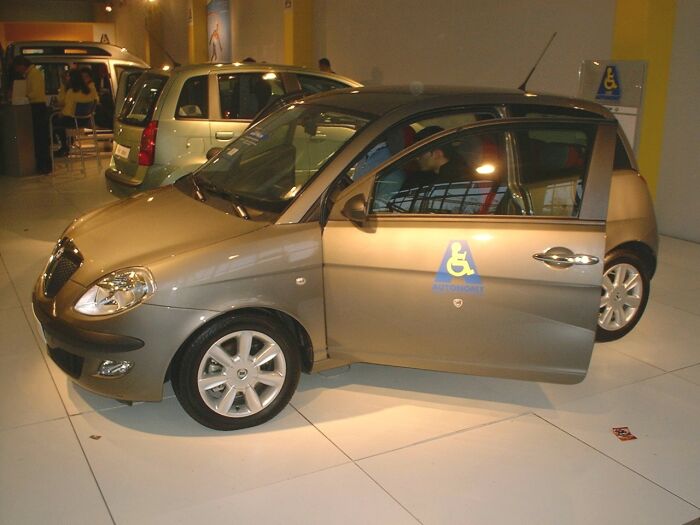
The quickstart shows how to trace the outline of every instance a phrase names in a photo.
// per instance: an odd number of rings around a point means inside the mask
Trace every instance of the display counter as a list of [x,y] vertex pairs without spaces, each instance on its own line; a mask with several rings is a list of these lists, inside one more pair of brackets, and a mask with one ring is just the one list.
[[2,104],[0,108],[0,175],[7,176],[30,176],[36,174],[35,163],[31,107],[27,104],[21,105]]

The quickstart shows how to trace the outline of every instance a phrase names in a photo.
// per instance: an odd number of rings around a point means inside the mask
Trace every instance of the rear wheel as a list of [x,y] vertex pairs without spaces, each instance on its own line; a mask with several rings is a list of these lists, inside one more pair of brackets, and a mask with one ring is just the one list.
[[621,338],[634,328],[643,314],[648,300],[650,285],[649,271],[641,258],[633,252],[626,250],[615,250],[606,255],[596,339],[600,341],[611,341]]
[[190,416],[203,425],[216,430],[234,430],[258,425],[272,418],[287,405],[298,384],[300,373],[300,358],[292,337],[280,323],[267,317],[241,316],[216,321],[188,344],[178,362],[173,377],[173,385],[177,398]]

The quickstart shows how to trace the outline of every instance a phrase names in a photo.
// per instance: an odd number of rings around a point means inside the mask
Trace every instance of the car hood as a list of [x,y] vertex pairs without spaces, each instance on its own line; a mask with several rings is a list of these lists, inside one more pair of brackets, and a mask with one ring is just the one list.
[[71,238],[85,260],[71,279],[86,287],[102,276],[118,269],[135,266],[146,266],[162,259],[248,233],[269,226],[269,222],[254,220],[244,220],[203,203],[170,186],[150,192],[140,194],[93,211],[77,219],[66,231],[64,236]]

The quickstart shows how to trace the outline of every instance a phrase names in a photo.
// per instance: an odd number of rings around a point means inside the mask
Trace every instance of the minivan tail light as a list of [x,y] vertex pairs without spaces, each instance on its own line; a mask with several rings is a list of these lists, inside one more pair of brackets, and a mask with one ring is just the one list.
[[138,164],[141,166],[150,166],[154,163],[157,129],[158,125],[157,121],[150,121],[143,131],[141,139],[138,157]]

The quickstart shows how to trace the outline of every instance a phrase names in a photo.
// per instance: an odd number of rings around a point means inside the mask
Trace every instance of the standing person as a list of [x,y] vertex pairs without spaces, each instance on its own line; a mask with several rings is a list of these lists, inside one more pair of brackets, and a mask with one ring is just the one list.
[[31,107],[34,143],[34,152],[37,172],[41,174],[47,174],[51,172],[50,145],[48,127],[48,110],[46,105],[45,82],[43,73],[30,63],[25,56],[14,57],[13,65],[16,72],[26,80],[26,94]]
[[331,69],[331,64],[329,59],[324,57],[324,58],[319,59],[318,64],[320,71],[325,72],[332,73],[336,73]]
[[[69,145],[67,140],[66,131],[67,127],[71,129],[75,128],[75,122],[74,118],[77,104],[91,103],[95,104],[95,98],[88,86],[86,85],[80,72],[72,69],[69,73],[69,85],[65,95],[65,102],[58,119],[55,123],[55,131],[61,142],[61,147],[55,156],[66,156],[69,151]],[[82,123],[78,122],[79,126]]]

